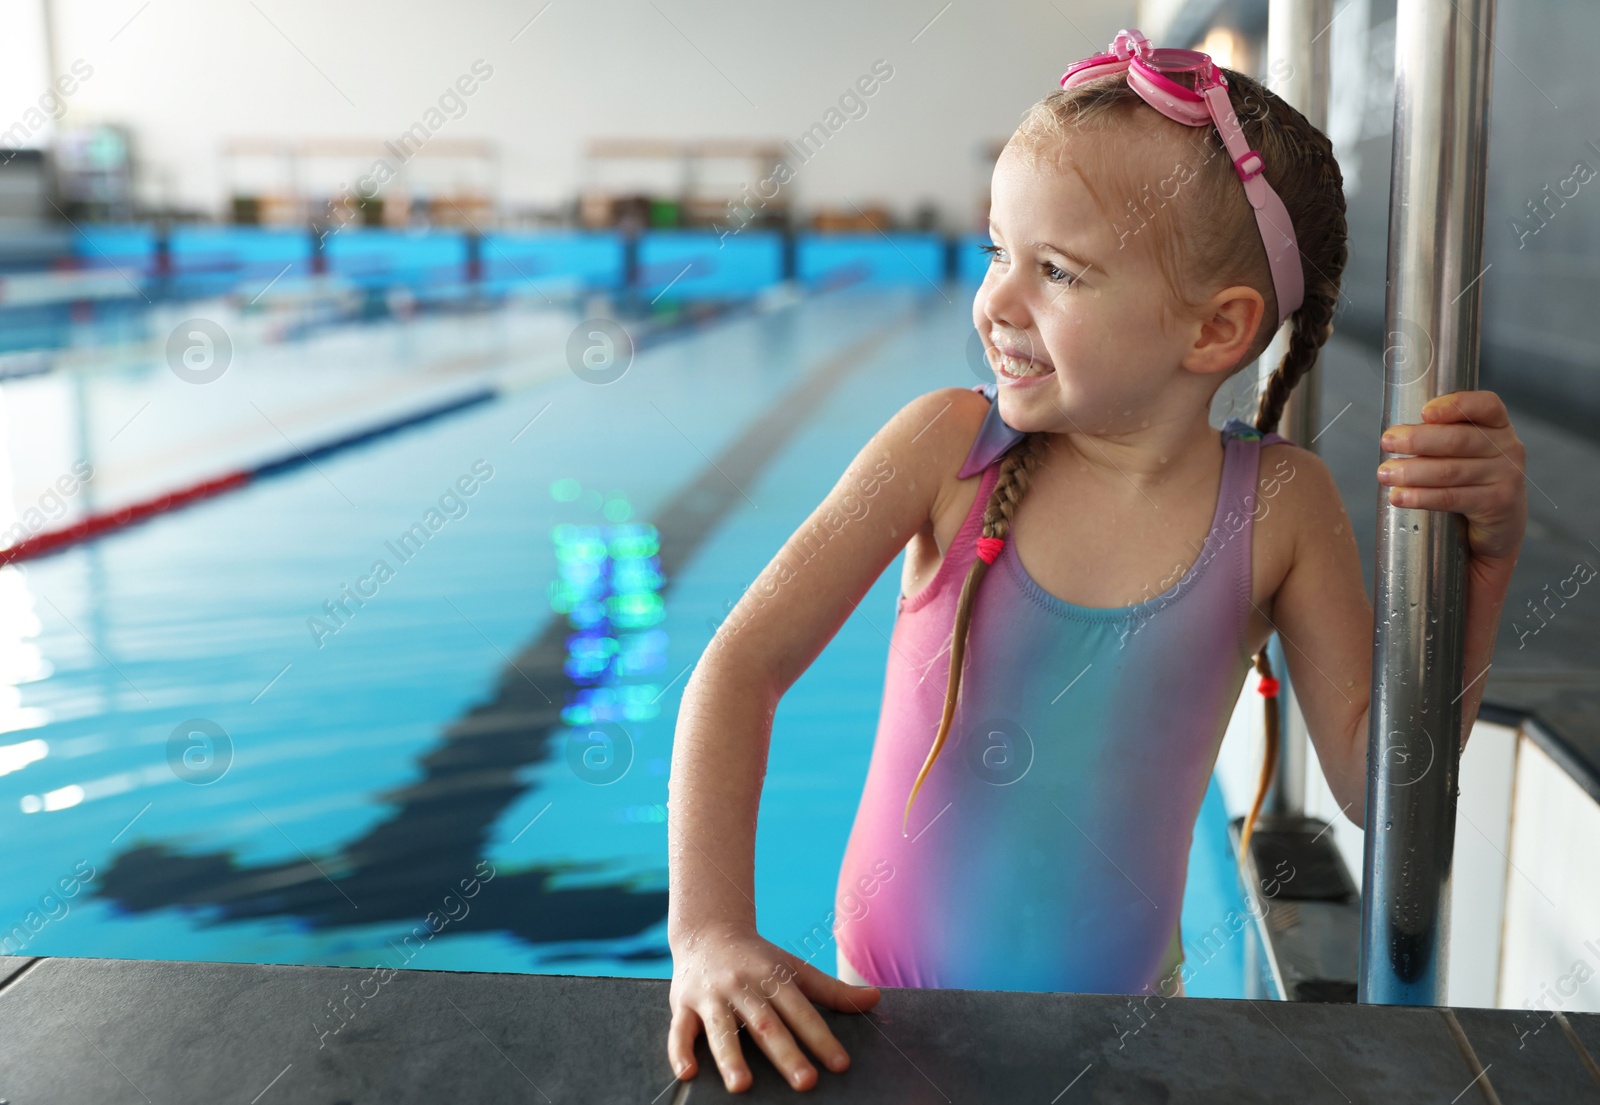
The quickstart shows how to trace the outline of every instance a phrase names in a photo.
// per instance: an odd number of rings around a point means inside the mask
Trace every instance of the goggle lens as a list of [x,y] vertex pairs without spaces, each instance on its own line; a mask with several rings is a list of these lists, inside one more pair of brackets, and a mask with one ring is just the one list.
[[1166,75],[1209,72],[1213,63],[1207,54],[1184,49],[1163,48],[1146,51],[1140,59],[1145,65]]

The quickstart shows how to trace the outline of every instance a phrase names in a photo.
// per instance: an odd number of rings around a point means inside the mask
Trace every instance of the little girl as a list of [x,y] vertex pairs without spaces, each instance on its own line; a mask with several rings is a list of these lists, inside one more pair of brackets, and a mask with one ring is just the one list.
[[[679,1078],[693,1078],[700,1027],[731,1091],[751,1084],[737,1035],[742,1025],[797,1090],[818,1077],[797,1041],[837,1072],[849,1061],[812,1002],[845,1012],[871,1008],[882,986],[1182,994],[1180,916],[1192,831],[1229,717],[1254,656],[1264,695],[1275,691],[1263,646],[1278,632],[1312,740],[1332,792],[1352,822],[1363,825],[1373,617],[1350,524],[1325,464],[1273,433],[1286,400],[1329,334],[1347,249],[1342,178],[1327,138],[1260,83],[1188,51],[1152,50],[1136,30],[1067,72],[1061,89],[1032,107],[1000,156],[992,177],[989,263],[972,315],[997,380],[980,390],[940,389],[913,400],[880,429],[719,630],[685,690],[671,771],[669,937],[674,957],[668,1053]],[[778,703],[901,550],[906,556],[876,742],[839,879],[835,915],[838,979],[757,935],[752,893],[755,823],[772,717]],[[1463,683],[1486,668],[1526,518],[1522,448],[1496,395],[1476,390],[1438,397],[1424,408],[1425,423],[1390,427],[1379,477],[1395,506],[1465,514],[1470,552]],[[1290,346],[1265,387],[1253,428],[1235,419],[1216,432],[1207,417],[1217,387],[1252,364],[1287,320]],[[799,553],[811,525],[834,511],[854,519],[818,552]],[[1483,681],[1464,691],[1462,741],[1476,717]],[[867,515],[848,509],[866,480],[876,488]]]

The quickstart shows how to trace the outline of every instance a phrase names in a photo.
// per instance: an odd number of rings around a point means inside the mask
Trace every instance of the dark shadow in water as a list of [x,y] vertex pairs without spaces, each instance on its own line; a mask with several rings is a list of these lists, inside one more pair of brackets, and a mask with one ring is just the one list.
[[[569,628],[564,619],[553,619],[500,675],[494,695],[454,723],[422,761],[419,782],[374,796],[374,801],[397,807],[389,817],[343,848],[320,859],[241,867],[231,852],[184,854],[160,844],[135,847],[117,856],[103,872],[95,896],[133,913],[173,907],[201,910],[208,923],[275,917],[298,918],[308,930],[401,921],[418,924],[475,872],[494,827],[526,794],[540,789],[517,779],[527,768],[565,755],[566,726],[558,712],[574,685],[563,672]],[[728,511],[743,501],[743,493],[722,473],[734,473],[747,488],[848,375],[910,321],[902,317],[833,355],[783,397],[662,508],[654,523],[660,534],[660,565],[667,588]],[[638,889],[623,882],[560,888],[548,884],[576,868],[557,864],[497,873],[448,932],[505,931],[533,944],[633,937],[662,923],[667,913],[667,891]],[[666,950],[634,957],[663,958]]]

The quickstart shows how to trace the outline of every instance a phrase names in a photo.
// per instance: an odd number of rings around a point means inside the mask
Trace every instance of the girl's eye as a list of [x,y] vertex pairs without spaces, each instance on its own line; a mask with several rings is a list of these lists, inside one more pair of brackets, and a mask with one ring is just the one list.
[[[1053,283],[1069,286],[1076,282],[1078,278],[1073,274],[1047,262],[1041,262],[1040,268],[1045,272],[1047,278]],[[991,258],[991,263],[1005,260],[998,256],[1005,251],[1000,247],[991,244],[978,247]]]

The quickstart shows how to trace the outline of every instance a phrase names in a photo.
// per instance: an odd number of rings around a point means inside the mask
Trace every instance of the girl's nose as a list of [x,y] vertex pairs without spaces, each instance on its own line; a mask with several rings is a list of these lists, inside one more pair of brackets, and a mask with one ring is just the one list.
[[1015,279],[1013,266],[1012,272],[992,270],[985,284],[987,295],[984,305],[984,312],[991,325],[990,334],[1010,331],[1018,335],[1025,334],[1030,328],[1030,321],[1025,302]]

